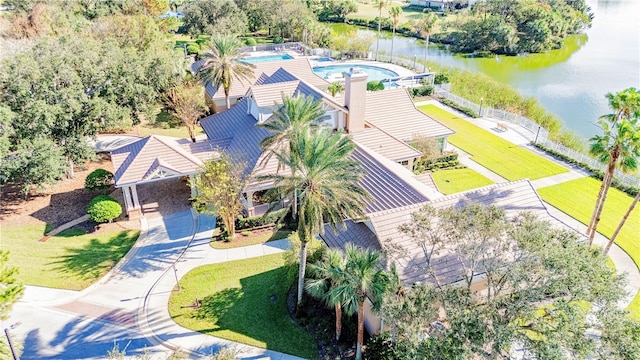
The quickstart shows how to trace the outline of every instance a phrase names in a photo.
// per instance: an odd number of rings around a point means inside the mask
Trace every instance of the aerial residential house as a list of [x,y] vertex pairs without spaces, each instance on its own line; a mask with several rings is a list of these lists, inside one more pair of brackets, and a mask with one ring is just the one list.
[[433,9],[439,11],[443,11],[447,8],[463,7],[475,5],[476,0],[430,0],[432,1],[426,0],[410,0],[410,5],[415,6],[421,6],[427,8]]
[[[398,230],[399,226],[410,221],[411,214],[427,205],[437,208],[460,206],[473,202],[502,207],[510,217],[521,211],[528,211],[559,226],[560,222],[551,216],[528,180],[499,184],[448,196],[441,194],[427,175],[415,176],[412,171],[413,162],[423,154],[409,145],[418,136],[437,138],[443,149],[453,131],[417,109],[405,88],[398,88],[375,92],[366,92],[367,74],[355,68],[345,75],[345,94],[335,98],[325,92],[327,82],[313,74],[307,59],[264,63],[255,68],[255,76],[251,83],[232,88],[234,107],[207,117],[200,122],[207,136],[207,141],[192,143],[188,140],[151,136],[137,141],[112,152],[112,160],[115,170],[115,185],[123,191],[127,212],[131,216],[141,213],[136,186],[163,180],[195,176],[206,160],[218,158],[225,151],[234,161],[243,163],[249,179],[242,196],[248,216],[264,214],[270,205],[261,203],[260,194],[273,186],[271,182],[258,180],[259,176],[288,170],[279,168],[276,156],[265,160],[266,153],[259,145],[270,133],[259,125],[269,120],[275,106],[281,105],[283,95],[308,95],[320,102],[325,114],[322,124],[351,137],[356,146],[351,158],[363,165],[365,173],[359,184],[371,195],[363,219],[347,219],[345,228],[336,233],[329,229],[320,237],[328,246],[342,248],[349,242],[368,248],[383,250],[401,249],[405,256],[395,260],[399,276],[405,285],[434,281],[425,269],[426,258],[420,247]],[[461,260],[444,251],[431,258],[435,274],[440,284],[456,283],[462,279]],[[367,309],[366,329],[372,334],[380,329],[380,320]],[[208,92],[211,101],[219,107],[225,103],[218,90]],[[477,286],[481,287],[483,279],[480,269]]]

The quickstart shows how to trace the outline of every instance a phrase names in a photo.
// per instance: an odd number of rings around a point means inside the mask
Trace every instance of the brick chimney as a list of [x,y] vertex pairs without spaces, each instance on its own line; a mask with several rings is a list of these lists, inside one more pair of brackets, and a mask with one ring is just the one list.
[[345,105],[349,111],[346,128],[349,133],[364,131],[365,120],[366,89],[368,74],[357,68],[352,68],[344,75],[345,81]]

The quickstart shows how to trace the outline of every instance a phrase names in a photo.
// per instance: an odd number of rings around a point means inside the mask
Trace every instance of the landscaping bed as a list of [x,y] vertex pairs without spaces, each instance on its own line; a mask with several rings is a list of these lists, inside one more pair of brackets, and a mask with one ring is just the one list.
[[226,249],[261,244],[271,241],[285,239],[293,232],[289,230],[277,230],[273,227],[271,227],[248,231],[243,229],[236,234],[235,238],[229,241],[223,234],[216,230],[217,232],[213,237],[210,243],[210,247],[217,249]]

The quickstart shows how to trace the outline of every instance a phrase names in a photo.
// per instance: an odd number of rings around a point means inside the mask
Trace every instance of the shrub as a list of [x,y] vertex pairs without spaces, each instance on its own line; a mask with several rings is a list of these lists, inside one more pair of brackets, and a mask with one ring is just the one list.
[[462,112],[467,115],[474,118],[478,118],[480,116],[471,109],[466,107],[464,107],[450,100],[445,98],[441,98],[439,101],[444,104],[457,110]]
[[118,217],[122,212],[122,208],[118,202],[113,198],[109,196],[105,195],[100,195],[91,200],[87,209],[87,213],[92,221],[99,223],[110,222],[114,219]]
[[273,41],[274,44],[280,44],[284,43],[284,39],[283,38],[278,36],[279,37],[275,37]]
[[444,84],[449,83],[449,77],[447,73],[438,73],[435,75],[434,82],[436,85],[440,84]]
[[284,215],[287,209],[279,209],[281,210],[274,211],[261,216],[243,217],[241,216],[236,219],[235,224],[236,230],[250,229],[253,228],[267,225],[274,224]]
[[367,91],[377,91],[384,90],[384,84],[379,80],[375,80],[367,83]]
[[256,40],[254,38],[250,37],[245,40],[245,45],[248,46],[256,46],[257,44]]
[[87,176],[85,180],[85,188],[89,190],[97,190],[95,189],[103,190],[108,188],[113,184],[114,178],[114,174],[104,169],[96,169]]
[[197,54],[199,53],[201,49],[199,44],[197,43],[191,43],[187,45],[187,53],[190,54]]
[[414,97],[428,96],[432,94],[434,89],[433,86],[429,85],[422,85],[424,86],[414,87],[409,90],[411,96]]

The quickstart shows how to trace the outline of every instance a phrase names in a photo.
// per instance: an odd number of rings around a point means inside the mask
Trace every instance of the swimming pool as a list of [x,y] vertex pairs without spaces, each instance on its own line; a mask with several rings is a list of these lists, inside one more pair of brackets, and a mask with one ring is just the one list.
[[265,56],[249,57],[241,59],[242,62],[249,63],[253,64],[254,63],[268,62],[294,59],[293,57],[287,54],[283,54],[281,55],[271,55]]
[[340,64],[342,65],[319,66],[313,68],[314,73],[330,81],[338,80],[342,78],[342,73],[347,72],[352,68],[357,68],[361,69],[368,74],[368,81],[377,80],[381,80],[396,77],[399,75],[395,72],[378,66],[367,65],[347,64]]

